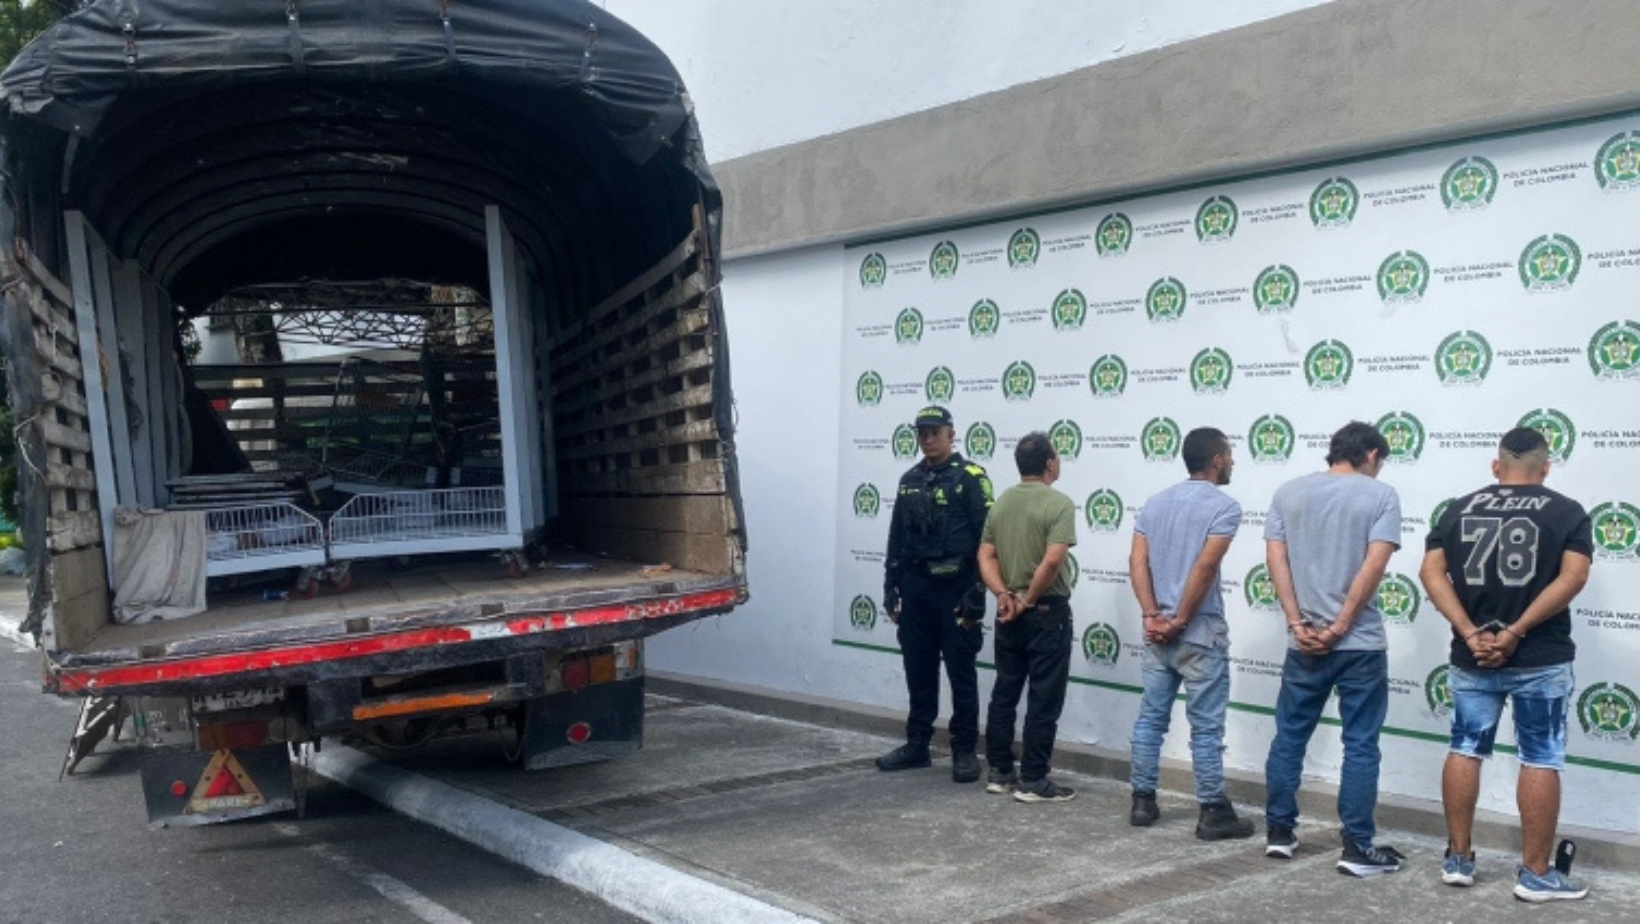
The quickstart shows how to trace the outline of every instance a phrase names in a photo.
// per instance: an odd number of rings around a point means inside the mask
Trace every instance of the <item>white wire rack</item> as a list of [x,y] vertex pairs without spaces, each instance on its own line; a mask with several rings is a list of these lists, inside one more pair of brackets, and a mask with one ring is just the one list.
[[500,486],[360,494],[347,502],[329,519],[330,555],[333,561],[461,551],[509,549],[520,545],[520,537],[508,533],[505,492]]
[[327,559],[324,528],[320,520],[291,503],[277,502],[220,507],[206,510],[207,548],[206,574],[213,577],[292,567],[324,566]]

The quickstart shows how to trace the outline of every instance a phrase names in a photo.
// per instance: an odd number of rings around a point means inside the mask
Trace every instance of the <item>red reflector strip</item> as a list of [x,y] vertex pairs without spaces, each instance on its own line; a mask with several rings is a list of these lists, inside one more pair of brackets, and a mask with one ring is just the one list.
[[521,616],[504,621],[386,633],[355,639],[267,649],[250,652],[167,660],[148,664],[60,670],[55,673],[54,693],[67,694],[109,691],[127,687],[262,671],[514,636],[524,636],[573,628],[637,621],[732,606],[740,601],[740,590],[731,588],[664,599],[566,612]]

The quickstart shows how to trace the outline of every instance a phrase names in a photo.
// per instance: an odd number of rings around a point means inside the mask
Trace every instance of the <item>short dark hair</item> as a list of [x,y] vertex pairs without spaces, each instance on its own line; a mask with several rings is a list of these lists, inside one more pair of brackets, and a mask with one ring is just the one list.
[[1230,450],[1228,439],[1222,431],[1209,427],[1202,427],[1191,430],[1185,437],[1182,446],[1181,455],[1188,473],[1195,474],[1205,471],[1213,458]]
[[1540,431],[1530,427],[1516,427],[1503,435],[1499,443],[1500,458],[1505,456],[1515,459],[1531,456],[1547,457],[1549,448],[1547,440]]
[[1380,459],[1388,458],[1390,448],[1387,440],[1375,426],[1361,421],[1352,421],[1333,434],[1325,464],[1331,466],[1345,460],[1357,468],[1365,463],[1369,452],[1376,450]]
[[1048,461],[1055,457],[1056,453],[1048,435],[1041,431],[1034,431],[1022,437],[1016,447],[1014,454],[1020,477],[1033,477],[1045,474]]

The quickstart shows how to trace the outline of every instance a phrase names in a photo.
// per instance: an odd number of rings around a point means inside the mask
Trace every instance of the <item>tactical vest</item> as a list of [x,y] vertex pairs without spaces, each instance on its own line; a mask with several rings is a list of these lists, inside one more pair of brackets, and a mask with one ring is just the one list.
[[904,554],[907,561],[925,565],[931,574],[956,574],[968,568],[977,547],[979,538],[967,514],[965,490],[980,490],[977,486],[964,486],[965,462],[954,460],[939,470],[931,470],[919,464],[900,480],[896,502],[900,510]]

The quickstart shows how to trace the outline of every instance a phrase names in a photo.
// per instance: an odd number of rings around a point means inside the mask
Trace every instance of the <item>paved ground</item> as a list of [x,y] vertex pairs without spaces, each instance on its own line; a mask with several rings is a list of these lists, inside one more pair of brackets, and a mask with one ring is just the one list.
[[[1126,826],[1127,787],[1113,779],[1059,772],[1055,777],[1080,789],[1075,802],[1029,806],[950,782],[948,761],[927,770],[882,775],[870,760],[896,742],[881,735],[772,718],[691,698],[652,697],[642,752],[612,763],[523,774],[505,763],[500,742],[479,737],[440,743],[410,754],[377,754],[392,765],[564,827],[791,912],[821,920],[874,922],[1188,920],[1193,922],[1349,918],[1410,924],[1469,920],[1630,922],[1640,920],[1640,874],[1581,863],[1578,872],[1594,888],[1589,900],[1546,908],[1524,905],[1510,897],[1515,856],[1502,849],[1480,851],[1480,884],[1466,891],[1441,885],[1437,876],[1442,843],[1434,837],[1387,829],[1380,838],[1410,856],[1405,872],[1369,881],[1336,874],[1337,831],[1331,818],[1304,819],[1299,857],[1289,862],[1266,860],[1257,840],[1206,844],[1193,839],[1194,801],[1180,792],[1162,794],[1163,821],[1152,830]],[[162,850],[203,851],[205,860],[250,849],[228,845],[252,824],[163,833]],[[509,888],[508,864],[468,853],[474,869],[502,871],[476,876],[467,895]],[[45,752],[26,764],[7,764],[9,777],[54,775],[55,754]],[[350,808],[329,821],[320,814],[303,825],[339,838],[353,821]],[[73,712],[45,696],[34,698],[59,712],[66,736]],[[671,920],[707,920],[698,909],[679,908]],[[152,877],[125,876],[128,888],[151,888]],[[140,811],[131,779],[120,803]],[[0,585],[0,615],[8,612],[8,588]],[[115,817],[135,830],[140,819]],[[420,865],[442,865],[428,853]]]
[[1057,805],[1027,805],[950,782],[948,762],[927,770],[882,775],[870,761],[894,742],[874,735],[794,723],[686,700],[653,698],[644,750],[636,757],[608,764],[527,774],[511,772],[491,749],[476,742],[453,743],[391,760],[403,767],[619,845],[631,851],[821,920],[890,922],[1151,920],[1238,921],[1323,917],[1327,908],[1349,909],[1352,918],[1403,921],[1640,921],[1640,878],[1631,871],[1579,868],[1595,890],[1587,901],[1545,910],[1512,899],[1514,857],[1501,851],[1480,852],[1481,882],[1469,891],[1443,886],[1438,879],[1440,840],[1389,830],[1381,837],[1411,857],[1404,873],[1368,881],[1337,874],[1337,828],[1322,818],[1301,826],[1301,854],[1292,862],[1266,860],[1258,840],[1207,844],[1194,840],[1195,802],[1183,793],[1163,794],[1163,821],[1151,830],[1127,827],[1128,788],[1113,780],[1056,773],[1080,792],[1075,802]]

